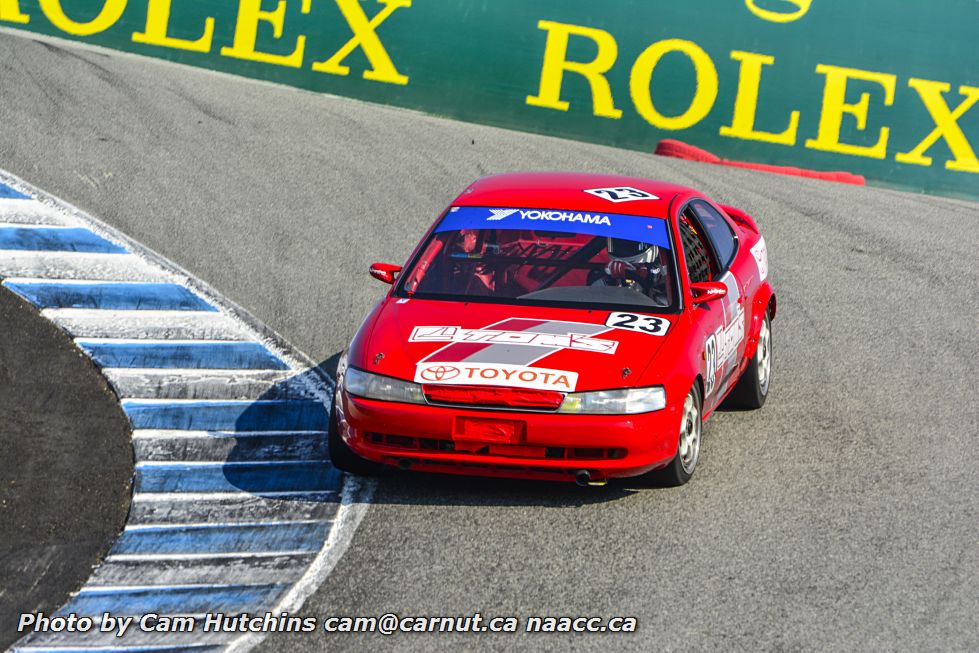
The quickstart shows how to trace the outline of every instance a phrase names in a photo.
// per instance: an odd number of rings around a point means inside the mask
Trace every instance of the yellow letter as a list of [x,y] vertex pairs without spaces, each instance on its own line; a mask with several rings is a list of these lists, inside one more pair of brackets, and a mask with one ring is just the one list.
[[[632,69],[630,80],[630,90],[633,101],[639,114],[655,127],[668,130],[685,129],[697,123],[708,115],[714,104],[718,91],[718,78],[715,66],[706,52],[693,42],[674,39],[654,43],[639,55]],[[650,85],[653,71],[664,54],[674,51],[681,52],[694,63],[696,78],[696,90],[690,106],[683,114],[673,117],[664,116],[657,111],[652,102]]]
[[[259,22],[267,22],[272,26],[274,39],[282,38],[286,4],[286,0],[279,0],[275,10],[265,11],[261,10],[262,0],[240,0],[238,17],[232,47],[222,47],[221,55],[236,58],[297,68],[302,65],[305,42],[305,36],[298,36],[296,47],[290,55],[279,55],[255,51]],[[304,10],[308,13],[308,3],[304,1]]]
[[[580,74],[588,81],[592,94],[594,115],[611,118],[621,118],[623,112],[615,108],[610,86],[604,76],[617,59],[617,44],[611,34],[602,30],[541,20],[537,28],[548,31],[543,61],[539,92],[537,96],[528,96],[525,101],[528,105],[567,111],[570,106],[568,102],[560,100],[564,71]],[[571,34],[591,39],[597,46],[597,56],[590,62],[573,62],[566,59],[569,38]]]
[[200,52],[210,52],[212,40],[214,28],[214,19],[210,17],[205,19],[204,33],[201,37],[193,41],[171,37],[167,35],[168,26],[171,13],[171,0],[149,0],[147,8],[147,18],[145,31],[141,33],[134,33],[132,37],[133,42],[142,43],[177,49],[181,49]]
[[917,165],[930,166],[933,158],[924,156],[925,152],[936,143],[939,137],[944,137],[955,159],[946,162],[945,167],[950,170],[979,173],[979,161],[957,121],[979,100],[979,88],[964,86],[959,87],[959,93],[966,98],[954,111],[950,111],[942,95],[950,90],[950,84],[912,78],[909,82],[909,86],[917,91],[936,125],[935,129],[916,147],[908,153],[899,153],[894,157],[898,162]]
[[363,78],[369,80],[404,85],[408,84],[409,78],[398,72],[383,44],[376,33],[376,29],[398,8],[411,6],[411,0],[378,0],[384,7],[369,21],[358,0],[336,0],[338,5],[354,35],[348,42],[329,59],[312,65],[312,70],[337,75],[349,75],[349,67],[340,64],[357,46],[361,47],[372,68],[363,72]]
[[0,21],[3,21],[24,24],[29,23],[29,17],[20,11],[18,0],[0,0]]
[[893,105],[896,79],[895,75],[818,64],[815,72],[826,75],[822,110],[817,138],[806,140],[805,147],[812,149],[882,159],[886,157],[889,129],[885,127],[881,129],[879,137],[875,145],[868,147],[840,143],[839,139],[844,114],[850,114],[856,118],[858,130],[866,130],[870,93],[862,93],[860,101],[854,104],[846,104],[847,83],[849,79],[865,80],[880,85],[885,91],[884,102],[885,106]]
[[796,6],[798,10],[788,13],[783,13],[769,10],[765,10],[758,7],[755,0],[745,0],[747,8],[757,16],[767,21],[779,23],[786,23],[801,19],[809,10],[813,0],[784,0]]
[[59,0],[40,0],[40,8],[54,26],[69,34],[80,36],[92,35],[106,30],[114,25],[122,15],[127,6],[127,0],[106,0],[101,11],[94,19],[87,23],[78,23],[67,17],[62,8]]
[[747,140],[752,140],[787,145],[795,145],[800,112],[794,110],[790,115],[790,123],[788,128],[780,133],[757,131],[754,128],[762,70],[762,66],[775,63],[774,57],[760,54],[738,51],[731,51],[731,58],[741,62],[738,88],[731,125],[720,127],[720,135]]

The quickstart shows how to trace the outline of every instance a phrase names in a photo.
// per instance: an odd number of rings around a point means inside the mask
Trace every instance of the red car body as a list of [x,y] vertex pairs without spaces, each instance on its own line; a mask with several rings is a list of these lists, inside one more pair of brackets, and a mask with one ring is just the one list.
[[[775,298],[767,274],[767,252],[755,222],[740,210],[715,204],[690,188],[637,178],[565,173],[504,174],[479,180],[454,199],[411,256],[404,276],[398,266],[375,264],[370,273],[395,285],[364,321],[339,366],[331,446],[347,449],[356,459],[420,471],[599,483],[610,477],[629,477],[667,467],[677,458],[685,420],[705,419],[725,398],[755,360],[759,336],[765,326],[765,355],[770,366],[770,322],[775,313]],[[486,220],[518,219],[513,206],[547,210],[551,217],[599,221],[610,214],[662,232],[661,248],[671,248],[676,281],[670,308],[617,310],[604,304],[422,297],[409,291],[431,263],[424,258],[441,220],[491,211]],[[665,408],[631,414],[567,414],[558,411],[568,394],[659,386],[665,392]],[[343,381],[351,369],[422,386],[424,402],[412,403],[356,396]],[[507,230],[511,252],[540,251],[542,237],[556,242],[579,236],[548,231]],[[540,278],[549,258],[525,268]],[[580,272],[577,285],[561,292],[589,292]],[[688,395],[700,410],[683,412]],[[732,253],[723,233],[727,228],[735,245]],[[760,400],[768,391],[768,370]]]

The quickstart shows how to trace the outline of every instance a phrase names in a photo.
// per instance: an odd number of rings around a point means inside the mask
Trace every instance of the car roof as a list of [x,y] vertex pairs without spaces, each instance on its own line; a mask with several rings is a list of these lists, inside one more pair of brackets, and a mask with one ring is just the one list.
[[[700,195],[697,191],[682,186],[636,177],[579,173],[552,172],[524,172],[494,175],[478,179],[454,200],[453,206],[477,206],[574,210],[602,213],[617,213],[662,218],[667,218],[670,202],[679,195]],[[650,193],[658,198],[619,202],[614,202],[583,191],[590,189],[614,188],[629,187]]]

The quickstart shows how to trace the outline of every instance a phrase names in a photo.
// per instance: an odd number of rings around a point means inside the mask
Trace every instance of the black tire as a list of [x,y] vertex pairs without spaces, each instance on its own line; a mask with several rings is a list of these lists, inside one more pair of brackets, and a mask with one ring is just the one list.
[[[660,487],[676,487],[686,484],[694,474],[699,458],[701,446],[703,426],[702,414],[702,399],[698,384],[694,383],[684,402],[684,414],[681,418],[680,433],[676,456],[665,468],[647,473],[640,478],[649,484]],[[694,436],[693,451],[683,451],[685,441],[684,433],[689,433]]]
[[336,414],[336,403],[340,397],[335,397],[329,420],[328,439],[328,448],[330,459],[334,467],[342,471],[361,476],[372,476],[379,475],[385,471],[385,466],[365,459],[354,453],[340,435]]
[[760,409],[764,404],[770,389],[772,364],[772,338],[770,315],[766,313],[756,352],[747,366],[736,384],[724,401],[722,408],[727,409]]

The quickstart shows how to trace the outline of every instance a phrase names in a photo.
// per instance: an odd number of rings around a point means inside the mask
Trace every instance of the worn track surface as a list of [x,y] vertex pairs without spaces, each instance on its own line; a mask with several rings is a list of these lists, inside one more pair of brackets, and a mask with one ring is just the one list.
[[754,215],[765,233],[779,306],[772,396],[761,412],[716,414],[708,424],[700,470],[688,487],[638,491],[625,482],[590,491],[567,486],[398,475],[384,480],[344,559],[304,608],[309,615],[552,615],[636,616],[641,630],[629,636],[504,636],[442,635],[269,637],[264,650],[487,648],[784,649],[979,650],[979,518],[976,381],[979,204],[712,167],[471,125],[246,81],[163,63],[0,33],[0,159],[3,167],[89,211],[209,282],[319,361],[335,358],[385,288],[365,274],[372,260],[402,262],[424,229],[455,193],[480,174],[524,169],[575,170],[631,174],[688,184]]
[[35,308],[5,288],[0,288],[0,649],[5,649],[18,638],[16,631],[19,614],[36,611],[51,614],[82,585],[123,526],[129,508],[133,461],[129,424],[115,396],[95,367],[74,345],[69,336],[38,314]]

